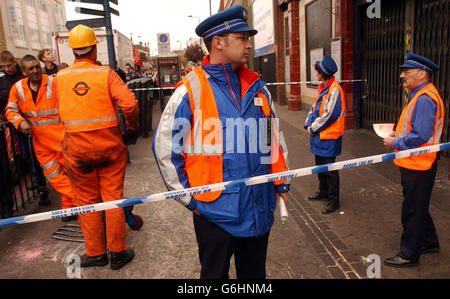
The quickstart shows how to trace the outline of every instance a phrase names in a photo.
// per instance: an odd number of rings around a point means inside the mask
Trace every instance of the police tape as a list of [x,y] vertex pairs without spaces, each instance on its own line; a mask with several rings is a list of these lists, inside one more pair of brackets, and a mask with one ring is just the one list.
[[420,155],[435,152],[450,150],[450,142],[446,143],[428,146],[415,149],[400,151],[349,160],[333,163],[282,172],[225,182],[215,184],[170,191],[151,195],[113,201],[100,203],[96,204],[52,211],[29,215],[9,218],[0,220],[0,227],[13,226],[13,225],[29,223],[88,213],[148,203],[188,197],[198,194],[208,193],[227,189],[239,186],[248,186],[272,182],[284,179],[288,179],[320,173],[369,165],[380,163],[396,159]]
[[[321,85],[321,81],[301,81],[299,82],[282,82],[266,83],[267,86],[290,85],[313,84],[319,85],[320,83]],[[161,90],[172,90],[176,88],[174,87],[156,87],[154,88],[141,88],[129,89],[132,91],[142,91]],[[367,80],[365,79],[361,79],[357,80],[338,80],[339,83],[346,83],[363,82],[367,82]]]

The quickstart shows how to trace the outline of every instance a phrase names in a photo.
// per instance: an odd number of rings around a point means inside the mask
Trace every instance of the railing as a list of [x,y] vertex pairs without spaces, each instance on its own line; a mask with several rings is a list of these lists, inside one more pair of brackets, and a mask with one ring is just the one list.
[[146,90],[149,88],[153,88],[157,87],[155,83],[152,79],[148,78],[143,78],[139,79],[135,79],[127,82],[127,86],[134,92],[138,101],[139,109],[139,136],[145,138],[149,137],[149,132],[153,130],[152,123],[153,105],[158,99],[162,99],[164,95],[160,92],[155,90]]
[[6,218],[11,217],[14,213],[18,213],[26,208],[26,204],[31,202],[37,195],[37,189],[33,187],[31,176],[32,169],[29,165],[33,158],[24,155],[31,155],[30,151],[23,150],[23,146],[28,147],[31,140],[27,137],[17,135],[19,134],[11,123],[0,122],[0,209],[0,218]]

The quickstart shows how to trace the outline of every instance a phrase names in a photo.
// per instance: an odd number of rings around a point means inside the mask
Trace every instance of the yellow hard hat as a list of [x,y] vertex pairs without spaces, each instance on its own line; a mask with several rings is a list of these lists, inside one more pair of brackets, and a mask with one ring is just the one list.
[[79,24],[70,31],[69,36],[69,47],[72,48],[84,48],[92,46],[98,44],[99,42],[96,37],[94,31],[90,28],[84,25]]

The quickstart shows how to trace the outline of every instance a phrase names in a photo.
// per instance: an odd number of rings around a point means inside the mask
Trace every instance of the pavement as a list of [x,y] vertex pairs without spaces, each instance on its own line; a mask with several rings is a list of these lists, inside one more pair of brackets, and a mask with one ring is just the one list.
[[[389,278],[450,278],[450,214],[448,170],[448,158],[441,158],[430,207],[440,239],[441,253],[422,255],[419,266],[401,269],[384,266],[383,260],[396,254],[399,250],[402,229],[400,219],[402,199],[399,170],[392,162],[341,170],[341,207],[339,211],[328,215],[320,214],[325,202],[311,202],[306,199],[318,189],[318,180],[316,175],[297,178],[292,182],[288,207],[289,217],[286,222],[282,222],[276,210],[274,226],[270,234],[267,262],[267,279],[353,279],[373,277]],[[58,219],[0,228],[0,278],[35,278],[144,279],[199,279],[200,266],[191,212],[173,200],[135,206],[133,213],[143,217],[144,225],[138,232],[127,227],[127,245],[135,251],[134,261],[119,270],[112,270],[108,267],[76,269],[66,265],[69,257],[84,254],[84,244],[53,239],[50,235],[64,224]],[[153,131],[148,138],[140,138],[136,144],[129,147],[131,162],[128,166],[124,191],[127,198],[153,194],[166,191],[152,154],[151,147]],[[287,106],[277,106],[277,114],[288,145],[290,169],[314,166],[314,156],[309,150],[309,138],[302,127],[308,111],[288,111]],[[346,131],[343,143],[343,156],[337,157],[339,161],[386,153],[381,139],[372,132],[364,129]],[[51,190],[52,206],[39,208],[37,199],[32,201],[20,215],[25,215],[59,209],[58,193]],[[161,114],[158,103],[153,110],[153,128],[155,128]],[[229,277],[235,277],[233,260]]]

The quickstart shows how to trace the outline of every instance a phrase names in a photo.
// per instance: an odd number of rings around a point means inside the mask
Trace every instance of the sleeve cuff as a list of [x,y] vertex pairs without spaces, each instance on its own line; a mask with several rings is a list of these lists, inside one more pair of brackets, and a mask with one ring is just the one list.
[[396,139],[394,139],[392,143],[392,148],[394,149],[398,149],[400,148],[399,141]]
[[276,193],[284,193],[289,192],[290,186],[290,184],[284,184],[280,185],[276,185],[275,188]]
[[193,211],[197,208],[196,202],[194,198],[192,197],[191,196],[191,200],[189,204],[185,206],[188,210]]

